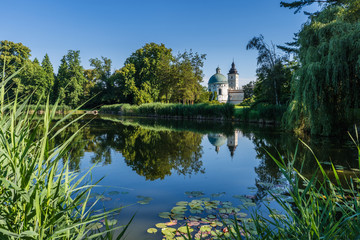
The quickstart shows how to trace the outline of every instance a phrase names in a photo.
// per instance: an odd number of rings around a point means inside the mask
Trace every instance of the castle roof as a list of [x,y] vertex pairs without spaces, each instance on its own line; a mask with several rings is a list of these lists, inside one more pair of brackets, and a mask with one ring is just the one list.
[[232,65],[232,66],[230,70],[229,69],[229,74],[238,74],[236,67],[235,69],[235,64],[233,60]]
[[228,84],[228,81],[226,77],[220,73],[220,69],[219,66],[216,70],[216,74],[213,75],[209,80],[208,84]]

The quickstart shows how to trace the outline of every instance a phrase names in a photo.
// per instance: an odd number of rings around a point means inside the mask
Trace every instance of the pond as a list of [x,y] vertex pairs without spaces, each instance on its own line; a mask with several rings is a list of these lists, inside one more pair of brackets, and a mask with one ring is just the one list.
[[[255,210],[267,215],[266,205],[277,208],[270,195],[269,190],[276,194],[283,194],[285,199],[287,183],[269,154],[286,160],[293,157],[298,145],[297,159],[295,164],[306,176],[310,176],[316,170],[316,162],[310,151],[292,134],[280,131],[276,128],[257,125],[245,125],[226,122],[206,122],[171,120],[158,120],[142,118],[128,118],[102,115],[94,117],[87,116],[76,123],[56,138],[60,142],[82,127],[68,154],[71,170],[84,172],[97,163],[96,167],[92,170],[92,179],[96,180],[104,177],[93,191],[93,200],[100,199],[96,205],[96,210],[109,209],[126,206],[116,218],[118,224],[124,224],[136,213],[134,220],[127,231],[127,239],[162,239],[161,228],[165,225],[158,224],[173,221],[172,228],[179,228],[187,222],[193,225],[194,230],[198,231],[203,225],[213,224],[214,229],[221,229],[221,224],[216,225],[215,217],[221,216],[224,220],[235,215],[239,218],[246,218]],[[357,153],[351,139],[344,134],[344,139],[304,139],[314,151],[318,158],[326,167],[330,160],[339,167],[345,175],[353,168],[358,168]],[[157,233],[151,234],[146,231],[150,228],[158,229]]]

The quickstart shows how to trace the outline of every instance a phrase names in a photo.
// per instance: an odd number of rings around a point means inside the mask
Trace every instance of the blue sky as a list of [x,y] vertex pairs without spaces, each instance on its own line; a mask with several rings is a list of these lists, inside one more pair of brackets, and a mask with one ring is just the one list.
[[[113,69],[118,69],[122,67],[125,60],[132,52],[149,42],[162,43],[177,52],[191,49],[196,52],[207,54],[204,69],[204,78],[205,84],[210,76],[215,73],[215,68],[220,65],[223,75],[227,73],[234,58],[240,77],[240,86],[255,78],[257,52],[245,50],[247,42],[253,37],[263,33],[266,41],[281,44],[292,40],[293,34],[298,31],[307,18],[302,14],[294,14],[291,10],[280,8],[280,1],[274,0],[217,0],[135,0],[131,1],[113,0],[45,0],[37,1],[21,0],[2,1],[0,19],[0,32],[1,40],[8,40],[16,42],[21,42],[32,50],[32,58],[36,57],[41,61],[44,55],[48,53],[53,64],[56,72],[62,56],[66,54],[68,50],[80,50],[82,63],[85,68],[90,68],[88,59],[104,56],[113,60]],[[315,10],[315,6],[307,11]]]

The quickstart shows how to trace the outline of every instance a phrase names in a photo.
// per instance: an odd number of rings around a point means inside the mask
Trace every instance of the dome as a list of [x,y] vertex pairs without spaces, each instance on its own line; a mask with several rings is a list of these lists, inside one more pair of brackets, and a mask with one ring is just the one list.
[[228,84],[228,81],[226,77],[220,73],[220,69],[219,66],[216,70],[216,74],[213,75],[209,80],[208,84]]

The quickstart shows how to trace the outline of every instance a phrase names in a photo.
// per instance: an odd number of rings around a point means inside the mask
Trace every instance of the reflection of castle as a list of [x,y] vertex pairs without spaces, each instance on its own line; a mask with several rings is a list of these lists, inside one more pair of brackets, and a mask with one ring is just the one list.
[[233,135],[226,138],[223,134],[219,133],[212,133],[208,134],[208,139],[210,143],[214,146],[215,146],[215,151],[218,152],[219,152],[221,146],[225,144],[227,141],[227,145],[229,150],[231,154],[231,156],[233,156],[237,146],[238,146],[238,141],[239,131],[237,130],[235,130]]

